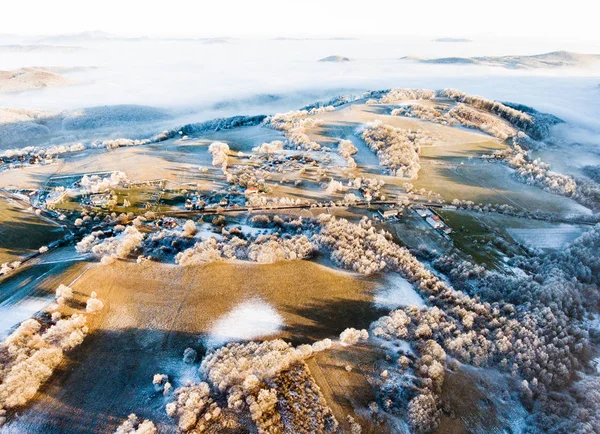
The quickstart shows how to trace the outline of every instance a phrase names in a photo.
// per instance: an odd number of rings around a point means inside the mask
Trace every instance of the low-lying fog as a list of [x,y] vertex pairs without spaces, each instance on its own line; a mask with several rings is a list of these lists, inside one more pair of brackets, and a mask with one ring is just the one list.
[[[0,53],[0,71],[30,66],[45,67],[89,67],[60,74],[77,81],[77,85],[0,95],[0,106],[57,110],[117,104],[135,104],[166,108],[174,115],[172,126],[185,122],[206,120],[218,116],[265,113],[295,109],[307,103],[341,93],[393,87],[423,87],[434,88],[453,87],[493,99],[520,102],[557,115],[576,127],[578,137],[595,143],[600,130],[600,69],[559,69],[513,70],[490,66],[421,64],[399,59],[405,56],[433,57],[536,54],[559,50],[600,53],[600,47],[549,43],[526,44],[516,40],[457,42],[436,42],[429,40],[338,39],[304,40],[276,39],[249,40],[235,39],[193,40],[132,40],[85,37],[0,39],[0,45],[36,45],[36,49],[10,48]],[[351,58],[349,62],[318,62],[331,54]]]

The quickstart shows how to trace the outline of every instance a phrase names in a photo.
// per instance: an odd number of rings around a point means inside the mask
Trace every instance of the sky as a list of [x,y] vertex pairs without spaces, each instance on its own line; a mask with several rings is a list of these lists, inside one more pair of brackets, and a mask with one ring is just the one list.
[[2,2],[1,9],[3,18],[0,33],[35,35],[63,34],[90,31],[101,31],[124,36],[177,37],[210,37],[313,36],[376,36],[455,37],[484,36],[538,39],[545,38],[577,41],[600,42],[600,34],[597,30],[597,11],[592,0],[572,0],[568,2],[552,0],[504,0],[500,2],[488,2],[480,0],[447,0],[411,1],[389,0],[308,0],[297,1],[275,0],[239,0],[217,1],[193,0],[106,0],[93,2],[77,0],[25,0]]

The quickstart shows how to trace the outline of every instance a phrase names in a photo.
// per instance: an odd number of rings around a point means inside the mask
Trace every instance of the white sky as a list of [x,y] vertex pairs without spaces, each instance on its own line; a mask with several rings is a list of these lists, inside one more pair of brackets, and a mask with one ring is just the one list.
[[593,0],[507,0],[497,1],[475,0],[256,0],[104,0],[95,1],[74,0],[7,0],[0,4],[2,17],[0,33],[39,35],[71,33],[98,30],[120,35],[135,36],[316,36],[410,35],[419,37],[442,36],[473,36],[543,38],[593,43],[600,42],[597,20],[600,9]]

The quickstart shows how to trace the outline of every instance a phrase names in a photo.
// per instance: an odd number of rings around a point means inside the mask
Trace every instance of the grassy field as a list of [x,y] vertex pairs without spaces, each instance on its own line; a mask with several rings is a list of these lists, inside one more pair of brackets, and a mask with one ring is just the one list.
[[156,395],[151,384],[152,375],[158,372],[168,373],[176,388],[189,379],[197,379],[194,369],[182,364],[181,357],[184,349],[189,345],[202,351],[203,338],[217,319],[245,300],[258,298],[269,304],[283,317],[284,326],[276,336],[298,343],[336,336],[348,326],[364,327],[383,313],[376,310],[371,302],[378,280],[359,278],[352,274],[338,271],[307,261],[297,261],[268,265],[226,263],[189,267],[181,267],[149,263],[140,265],[118,262],[109,266],[93,265],[73,286],[77,299],[65,312],[83,308],[83,302],[93,290],[105,304],[104,311],[89,318],[90,334],[81,346],[69,354],[70,362],[64,365],[43,388],[31,406],[23,412],[9,428],[29,432],[60,433],[113,432],[119,422],[132,412],[155,420],[164,432],[173,432],[173,425],[164,412],[165,398]]
[[474,368],[466,365],[460,365],[457,369],[447,371],[442,392],[442,406],[445,410],[441,417],[439,428],[433,432],[437,434],[447,434],[478,433],[503,434],[510,432],[520,432],[527,413],[520,404],[517,396],[507,393],[511,379],[494,370]]
[[9,262],[17,260],[23,256],[38,250],[41,247],[64,237],[65,233],[63,229],[39,217],[32,213],[28,212],[0,197],[0,263]]
[[494,226],[487,224],[486,215],[482,215],[475,213],[471,213],[456,211],[440,211],[439,214],[444,220],[453,230],[450,236],[455,248],[472,257],[474,261],[480,264],[485,264],[493,269],[500,269],[503,262],[504,254],[492,243],[501,238],[501,235]]

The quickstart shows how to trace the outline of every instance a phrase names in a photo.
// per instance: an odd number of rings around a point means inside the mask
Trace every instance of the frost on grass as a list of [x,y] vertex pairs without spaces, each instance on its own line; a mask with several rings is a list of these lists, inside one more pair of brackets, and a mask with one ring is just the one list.
[[422,308],[425,304],[423,299],[415,290],[412,284],[400,276],[393,274],[386,276],[385,283],[378,287],[374,295],[373,301],[376,307],[383,309],[394,309],[403,306],[409,306],[414,305]]

